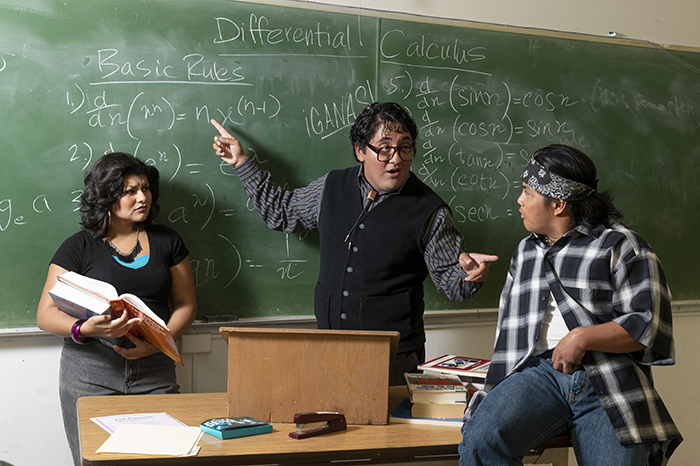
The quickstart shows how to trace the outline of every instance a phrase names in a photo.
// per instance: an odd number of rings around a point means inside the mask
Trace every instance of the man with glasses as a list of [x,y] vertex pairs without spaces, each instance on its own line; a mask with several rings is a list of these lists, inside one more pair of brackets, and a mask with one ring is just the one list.
[[465,252],[463,236],[455,225],[449,209],[443,200],[409,170],[416,151],[417,126],[414,120],[400,105],[393,103],[373,103],[359,115],[350,131],[350,138],[359,167],[331,171],[306,187],[288,191],[281,188],[245,154],[239,142],[220,125],[212,120],[219,133],[213,145],[217,155],[233,166],[247,194],[254,200],[257,211],[270,228],[290,233],[318,228],[320,241],[320,271],[314,298],[314,309],[319,329],[392,330],[401,333],[396,359],[390,369],[390,385],[405,385],[403,373],[416,371],[425,358],[423,282],[429,274],[439,291],[455,301],[472,297],[482,286],[488,274],[488,263],[497,260],[497,256]]

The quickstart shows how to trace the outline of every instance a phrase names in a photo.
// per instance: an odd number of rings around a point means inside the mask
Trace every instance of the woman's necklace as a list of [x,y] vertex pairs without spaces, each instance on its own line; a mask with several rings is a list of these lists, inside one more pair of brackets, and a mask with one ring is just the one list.
[[137,255],[142,251],[138,236],[139,236],[139,228],[136,228],[136,239],[134,244],[130,251],[126,254],[123,254],[108,238],[104,238],[104,242],[111,254],[126,263],[132,263]]

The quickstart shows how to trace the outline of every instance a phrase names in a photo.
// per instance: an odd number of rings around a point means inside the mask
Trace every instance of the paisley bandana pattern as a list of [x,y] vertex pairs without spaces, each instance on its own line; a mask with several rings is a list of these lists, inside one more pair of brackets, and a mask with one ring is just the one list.
[[544,166],[537,162],[533,156],[530,160],[521,177],[522,181],[540,194],[551,199],[570,201],[582,200],[596,192],[596,188],[588,185],[565,178],[547,170]]

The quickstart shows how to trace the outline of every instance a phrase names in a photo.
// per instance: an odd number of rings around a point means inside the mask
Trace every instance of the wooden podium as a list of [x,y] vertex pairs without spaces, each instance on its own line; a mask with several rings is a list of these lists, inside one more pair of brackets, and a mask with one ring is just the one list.
[[399,337],[399,332],[292,329],[270,329],[221,327],[220,332],[228,344],[228,417],[248,416],[269,422],[293,422],[294,413],[326,411],[344,413],[347,424],[388,424],[388,396],[389,364],[394,359]]

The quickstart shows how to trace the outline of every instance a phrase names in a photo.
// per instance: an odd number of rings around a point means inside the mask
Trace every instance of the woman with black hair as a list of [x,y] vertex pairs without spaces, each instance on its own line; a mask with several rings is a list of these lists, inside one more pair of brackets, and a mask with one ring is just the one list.
[[[80,465],[79,437],[77,421],[77,398],[90,395],[176,393],[180,390],[176,380],[174,361],[149,343],[139,339],[128,332],[138,321],[123,314],[120,318],[112,319],[106,315],[94,316],[86,320],[78,320],[59,310],[48,293],[56,282],[56,276],[68,270],[112,284],[120,294],[128,292],[138,296],[165,322],[176,340],[189,328],[196,314],[196,300],[188,250],[179,235],[166,226],[152,224],[158,211],[159,175],[157,169],[126,153],[114,152],[100,158],[85,178],[85,188],[80,204],[82,230],[67,239],[52,258],[37,312],[37,324],[42,329],[64,338],[60,365],[59,386],[64,425],[75,464]],[[94,337],[116,338],[124,336],[128,340],[127,345],[111,347],[92,341]]]

